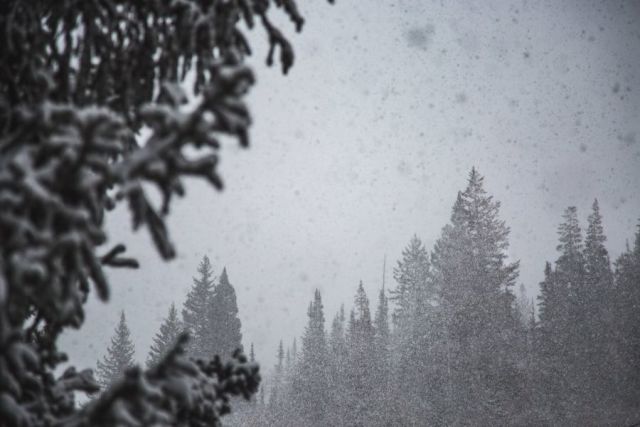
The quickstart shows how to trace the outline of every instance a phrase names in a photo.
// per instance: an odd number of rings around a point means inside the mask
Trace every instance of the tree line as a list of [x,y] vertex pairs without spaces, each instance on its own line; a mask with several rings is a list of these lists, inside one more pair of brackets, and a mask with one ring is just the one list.
[[[175,346],[176,342],[184,332],[188,332],[191,338],[186,348],[188,356],[194,359],[206,360],[218,355],[223,358],[229,358],[234,352],[243,350],[242,342],[241,323],[239,318],[235,291],[229,280],[225,267],[218,278],[214,277],[214,271],[209,259],[205,254],[197,269],[198,275],[193,280],[193,284],[186,297],[180,317],[174,303],[170,307],[168,313],[154,337],[146,361],[147,368],[152,368]],[[104,357],[97,362],[97,379],[105,389],[120,378],[127,369],[135,365],[135,346],[131,338],[124,311],[122,311],[119,322]]]
[[536,304],[525,295],[523,286],[519,298],[513,288],[518,279],[519,263],[507,260],[509,227],[499,217],[500,203],[485,191],[482,176],[472,168],[465,190],[458,193],[450,219],[430,252],[416,235],[411,239],[393,271],[395,286],[387,290],[383,284],[375,301],[375,311],[361,282],[357,288],[352,309],[346,312],[343,306],[327,325],[320,291],[316,290],[307,310],[308,320],[298,351],[296,338],[287,349],[280,342],[274,373],[242,419],[244,425],[343,425],[356,426],[385,425],[630,425],[640,419],[640,224],[633,244],[612,263],[605,245],[606,241],[599,204],[595,200],[583,235],[576,207],[566,208],[558,232],[557,259],[544,265],[544,278]]

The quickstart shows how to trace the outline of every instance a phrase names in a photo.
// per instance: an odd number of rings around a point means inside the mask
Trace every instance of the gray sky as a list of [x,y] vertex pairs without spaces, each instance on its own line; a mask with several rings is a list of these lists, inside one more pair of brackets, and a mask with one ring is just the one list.
[[208,253],[218,274],[225,265],[237,293],[245,345],[254,341],[258,358],[269,367],[273,364],[278,340],[301,335],[306,319],[306,308],[315,287],[322,289],[328,323],[342,302],[350,307],[358,282],[362,279],[374,305],[381,280],[383,256],[387,255],[387,280],[392,287],[391,268],[414,232],[431,247],[448,219],[457,191],[464,188],[468,172],[474,164],[485,177],[486,189],[502,202],[502,217],[511,228],[511,258],[521,260],[520,280],[534,296],[546,261],[555,259],[556,229],[565,206],[576,205],[584,223],[594,197],[599,199],[612,255],[620,254],[640,215],[640,87],[636,70],[640,69],[640,2],[537,1],[339,1],[332,7],[319,0],[299,2],[308,21],[301,35],[295,35],[287,21],[282,22],[297,51],[296,63],[288,77],[264,66],[265,50],[262,31],[253,34],[256,55],[252,60],[259,80],[249,99],[255,121],[250,150],[224,147],[221,170],[227,189],[221,194],[198,182],[189,182],[187,198],[176,202],[169,224],[180,255],[172,263],[163,264],[153,249],[146,229],[128,238],[130,220],[125,208],[109,217],[110,238],[128,243],[129,251],[142,261],[142,270],[110,272],[114,295],[107,306],[91,299],[83,330],[66,334],[62,344],[78,367],[92,367],[105,351],[121,310],[125,309],[140,362],[145,360],[151,340],[172,301],[181,306],[201,257]]

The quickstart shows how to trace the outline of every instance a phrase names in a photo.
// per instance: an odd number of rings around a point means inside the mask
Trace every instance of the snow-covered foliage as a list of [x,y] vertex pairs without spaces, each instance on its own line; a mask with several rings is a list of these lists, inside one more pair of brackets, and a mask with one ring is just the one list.
[[[271,65],[276,48],[285,74],[294,61],[292,47],[269,18],[273,6],[281,8],[300,31],[303,21],[293,0],[186,1],[30,1],[8,0],[0,6],[0,135],[0,420],[8,426],[71,425],[215,425],[228,409],[228,395],[249,395],[257,390],[258,370],[238,353],[232,362],[192,362],[183,355],[184,336],[152,370],[129,369],[125,377],[81,410],[74,405],[73,391],[96,391],[98,387],[90,372],[70,368],[59,378],[53,378],[53,368],[66,358],[56,348],[57,337],[64,328],[81,326],[84,318],[84,304],[92,286],[103,301],[108,299],[110,290],[104,267],[138,267],[136,260],[125,255],[125,245],[110,243],[104,229],[105,216],[117,203],[128,203],[134,230],[145,225],[160,255],[167,260],[175,255],[165,222],[173,195],[184,195],[183,179],[190,176],[203,179],[219,189],[223,184],[216,171],[220,138],[233,138],[246,147],[251,120],[244,96],[255,78],[243,61],[251,50],[241,27],[251,28],[258,22],[266,31],[270,47],[266,61]],[[186,98],[181,84],[189,71],[195,74],[193,92],[199,96],[198,104],[189,112],[183,108]],[[148,185],[156,186],[162,195],[161,206],[155,207],[148,195]],[[186,156],[185,149],[197,152]]]

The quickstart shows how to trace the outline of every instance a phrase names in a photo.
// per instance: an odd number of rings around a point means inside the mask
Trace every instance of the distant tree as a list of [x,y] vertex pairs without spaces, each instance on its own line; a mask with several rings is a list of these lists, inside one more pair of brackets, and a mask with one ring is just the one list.
[[134,361],[135,348],[130,336],[130,332],[127,325],[124,311],[121,311],[120,319],[110,343],[107,352],[102,361],[97,361],[97,374],[99,383],[102,387],[106,388],[122,377],[126,369],[134,365]]
[[402,258],[394,269],[394,278],[397,284],[396,288],[390,290],[391,300],[394,304],[392,317],[394,328],[393,344],[396,356],[394,374],[395,382],[394,386],[393,413],[404,424],[412,424],[419,423],[426,406],[420,403],[425,401],[427,388],[425,387],[427,362],[424,349],[426,336],[425,331],[431,329],[427,322],[427,305],[436,297],[431,279],[429,254],[418,236],[414,235],[402,253]]
[[391,353],[391,336],[389,324],[389,313],[388,298],[386,294],[385,285],[383,276],[383,283],[378,296],[378,302],[374,319],[374,339],[372,355],[374,367],[371,373],[373,385],[373,398],[375,402],[373,412],[374,424],[379,425],[386,425],[392,422],[390,411],[387,410],[386,405],[392,392],[391,387],[391,368],[392,364]]
[[182,323],[178,317],[178,314],[174,304],[172,302],[167,316],[163,321],[158,332],[153,339],[153,341],[146,362],[148,367],[154,367],[162,358],[176,343],[180,335],[185,331]]
[[[600,412],[599,419],[605,422],[612,400],[615,384],[613,380],[616,367],[616,361],[611,359],[615,351],[613,319],[615,307],[613,290],[614,278],[609,255],[605,245],[606,240],[599,205],[597,199],[593,203],[591,213],[588,218],[588,225],[586,233],[584,252],[584,282],[580,304],[582,308],[580,331],[581,341],[582,375],[584,387],[582,394],[584,406],[592,408],[591,417]],[[601,396],[608,396],[604,400]]]
[[409,245],[403,250],[402,257],[394,271],[394,277],[398,286],[390,291],[391,296],[391,300],[395,303],[393,313],[393,321],[396,327],[402,333],[408,333],[410,327],[411,319],[415,316],[418,309],[424,305],[426,299],[430,296],[432,289],[430,289],[429,274],[430,265],[428,252],[418,237],[415,234],[410,241]]
[[199,274],[197,278],[193,278],[193,284],[187,296],[183,306],[182,313],[183,321],[185,329],[189,331],[192,337],[191,343],[189,347],[189,352],[193,357],[198,358],[211,357],[212,353],[211,342],[211,336],[217,328],[211,328],[211,324],[209,316],[214,292],[214,281],[213,270],[209,258],[205,255],[202,259],[197,270]]
[[285,421],[285,414],[284,407],[288,397],[285,388],[286,384],[284,380],[285,366],[285,354],[283,342],[284,341],[280,340],[276,354],[277,360],[274,371],[269,402],[269,425],[282,425]]
[[374,384],[375,356],[374,329],[371,317],[369,300],[364,289],[362,281],[359,282],[354,301],[354,308],[351,313],[346,340],[349,357],[347,363],[346,379],[349,386],[349,393],[346,397],[347,405],[347,418],[343,421],[347,425],[371,425],[374,419],[375,402],[374,397]]
[[329,350],[328,362],[329,366],[328,373],[329,377],[328,381],[331,391],[331,411],[327,414],[329,418],[327,423],[331,425],[338,425],[345,422],[349,410],[348,403],[345,398],[350,385],[347,378],[347,365],[349,356],[345,333],[345,325],[346,319],[344,305],[341,305],[340,309],[334,317],[329,335]]
[[638,417],[638,403],[640,399],[640,353],[640,221],[636,231],[634,244],[618,257],[615,263],[615,291],[616,311],[614,321],[615,328],[616,352],[620,361],[620,372],[615,376],[617,387],[617,395],[620,401],[624,403],[625,409],[631,408]]
[[242,350],[242,343],[241,322],[238,316],[238,309],[235,291],[228,278],[226,268],[223,268],[218,284],[215,289],[206,313],[207,317],[205,329],[209,331],[207,338],[204,343],[204,348],[207,355],[217,354],[225,357],[229,357],[237,350]]
[[254,347],[253,341],[250,346],[249,361],[251,362],[255,362],[255,358]]
[[326,416],[329,412],[328,366],[327,341],[326,336],[324,311],[320,292],[316,289],[314,296],[308,308],[308,322],[302,340],[301,358],[297,367],[298,373],[292,385],[292,391],[296,398],[296,405],[298,414],[306,425],[324,425]]
[[506,263],[509,229],[499,217],[500,204],[484,190],[483,177],[473,168],[470,172],[466,189],[459,193],[453,208],[450,224],[444,227],[441,238],[437,242],[433,251],[432,262],[435,285],[440,294],[439,299],[445,330],[445,341],[447,345],[447,379],[449,394],[447,400],[451,406],[446,424],[452,423],[456,418],[471,419],[480,424],[498,424],[506,422],[507,416],[518,403],[521,383],[517,369],[517,355],[513,348],[516,344],[516,315],[512,288],[518,274],[518,263]]
[[578,406],[583,388],[587,386],[583,379],[584,359],[583,355],[584,347],[583,327],[587,311],[586,301],[588,293],[586,288],[585,273],[584,244],[576,207],[570,206],[565,211],[563,215],[564,222],[560,224],[558,231],[560,241],[556,249],[561,253],[555,263],[554,279],[557,287],[561,288],[562,318],[562,323],[555,331],[557,340],[562,348],[559,352],[564,379],[564,387],[561,391],[562,398],[566,403],[563,415],[574,421],[584,409]]

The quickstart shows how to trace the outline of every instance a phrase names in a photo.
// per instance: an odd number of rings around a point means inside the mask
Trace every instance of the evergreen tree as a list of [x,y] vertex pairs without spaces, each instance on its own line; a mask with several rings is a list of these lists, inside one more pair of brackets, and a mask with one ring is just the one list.
[[347,346],[349,353],[346,376],[350,392],[346,397],[348,404],[346,425],[364,426],[372,424],[375,406],[374,395],[373,374],[375,369],[374,360],[374,329],[371,317],[369,301],[361,280],[355,294],[354,308],[351,313],[347,338]]
[[349,358],[345,332],[345,312],[344,305],[341,305],[340,309],[333,319],[329,336],[329,348],[330,350],[328,359],[329,367],[329,386],[332,391],[331,411],[328,413],[329,418],[327,423],[330,425],[338,425],[344,423],[347,418],[347,414],[349,410],[348,402],[346,402],[345,397],[350,386],[347,382],[347,363]]
[[293,384],[293,392],[296,397],[299,415],[304,421],[306,425],[325,425],[325,418],[329,412],[328,365],[326,334],[324,325],[325,321],[322,300],[319,290],[315,290],[313,301],[309,304],[308,313],[308,322],[302,340],[302,351],[301,360],[298,368],[299,372]]
[[393,344],[395,348],[396,360],[395,381],[391,412],[404,424],[416,423],[423,418],[421,409],[426,407],[419,402],[427,401],[425,393],[427,389],[424,385],[426,380],[427,364],[425,353],[422,348],[426,343],[426,336],[424,332],[429,329],[427,322],[428,305],[434,301],[436,296],[430,274],[430,265],[428,252],[419,238],[415,234],[402,253],[402,258],[394,269],[394,278],[397,284],[396,288],[390,291],[391,299],[394,304],[392,320],[395,327],[394,332]]
[[116,328],[109,347],[107,348],[107,352],[102,361],[97,361],[97,379],[103,390],[109,387],[115,381],[122,376],[125,370],[134,365],[134,358],[135,350],[126,321],[124,311],[122,311],[119,322]]
[[561,321],[560,325],[555,329],[556,341],[562,348],[558,348],[558,353],[561,358],[559,362],[564,376],[564,386],[561,390],[561,396],[565,400],[564,411],[560,416],[564,416],[573,421],[583,413],[581,405],[581,394],[588,385],[584,380],[584,348],[583,331],[588,309],[587,305],[588,295],[585,279],[585,270],[584,249],[581,229],[577,215],[577,207],[571,206],[565,210],[563,216],[564,222],[560,224],[558,231],[559,237],[559,243],[556,249],[561,253],[555,264],[554,280],[560,291],[562,312],[560,317]]
[[[605,422],[607,413],[609,409],[615,386],[612,380],[615,374],[615,360],[611,359],[615,350],[613,319],[615,306],[613,291],[613,274],[608,252],[605,246],[606,237],[604,231],[597,198],[593,204],[591,213],[588,218],[588,226],[586,234],[584,251],[585,269],[584,267],[583,308],[581,329],[582,345],[582,372],[584,388],[583,398],[585,407],[589,407],[600,410],[599,419]],[[608,396],[604,400],[601,396]]]
[[625,409],[630,408],[638,415],[638,401],[640,401],[640,346],[640,221],[637,227],[634,245],[626,250],[616,261],[615,270],[616,316],[614,320],[617,358],[619,359],[620,372],[616,377],[619,400],[624,403]]
[[390,416],[390,412],[386,408],[386,404],[392,392],[391,385],[391,340],[389,324],[389,314],[388,299],[385,292],[384,273],[383,274],[383,282],[379,293],[377,306],[374,321],[374,335],[373,358],[374,368],[371,374],[373,379],[374,388],[373,393],[373,397],[375,402],[373,415],[375,419],[374,425],[388,425],[393,421]]
[[155,335],[147,360],[147,366],[150,367],[154,366],[175,344],[179,336],[183,331],[183,327],[178,317],[177,311],[174,304],[172,303],[169,310],[168,315],[161,324],[159,332]]
[[420,239],[415,234],[409,244],[403,251],[402,257],[394,271],[394,277],[397,283],[397,287],[391,291],[391,300],[396,304],[393,313],[393,322],[397,329],[402,333],[406,333],[410,328],[411,319],[415,316],[418,309],[425,303],[427,298],[433,296],[433,289],[430,288],[429,273],[429,257],[427,252]]
[[253,363],[254,361],[255,363],[255,359],[254,346],[253,341],[250,346],[250,348],[249,361]]
[[235,291],[228,278],[226,268],[224,268],[220,277],[219,283],[215,288],[214,294],[208,309],[208,318],[207,327],[210,332],[206,342],[209,355],[217,354],[223,357],[228,357],[232,355],[234,351],[238,349],[242,350],[242,343],[241,322],[238,316],[238,309]]
[[198,278],[193,278],[193,284],[185,300],[182,312],[184,327],[191,335],[191,342],[189,346],[189,352],[192,357],[197,358],[208,358],[215,354],[211,352],[210,337],[218,328],[218,324],[214,329],[209,320],[209,312],[213,297],[214,283],[213,271],[209,258],[205,255],[202,259],[197,270],[199,274]]
[[506,415],[518,402],[521,380],[516,369],[517,363],[513,348],[516,344],[516,315],[514,307],[514,297],[511,290],[518,273],[518,263],[506,264],[509,229],[499,217],[500,204],[487,194],[483,187],[483,179],[473,167],[470,173],[466,190],[459,193],[453,208],[450,225],[444,227],[441,238],[436,243],[432,258],[435,282],[440,294],[440,306],[445,332],[448,398],[447,425],[457,419],[471,419],[480,424],[505,423]]

